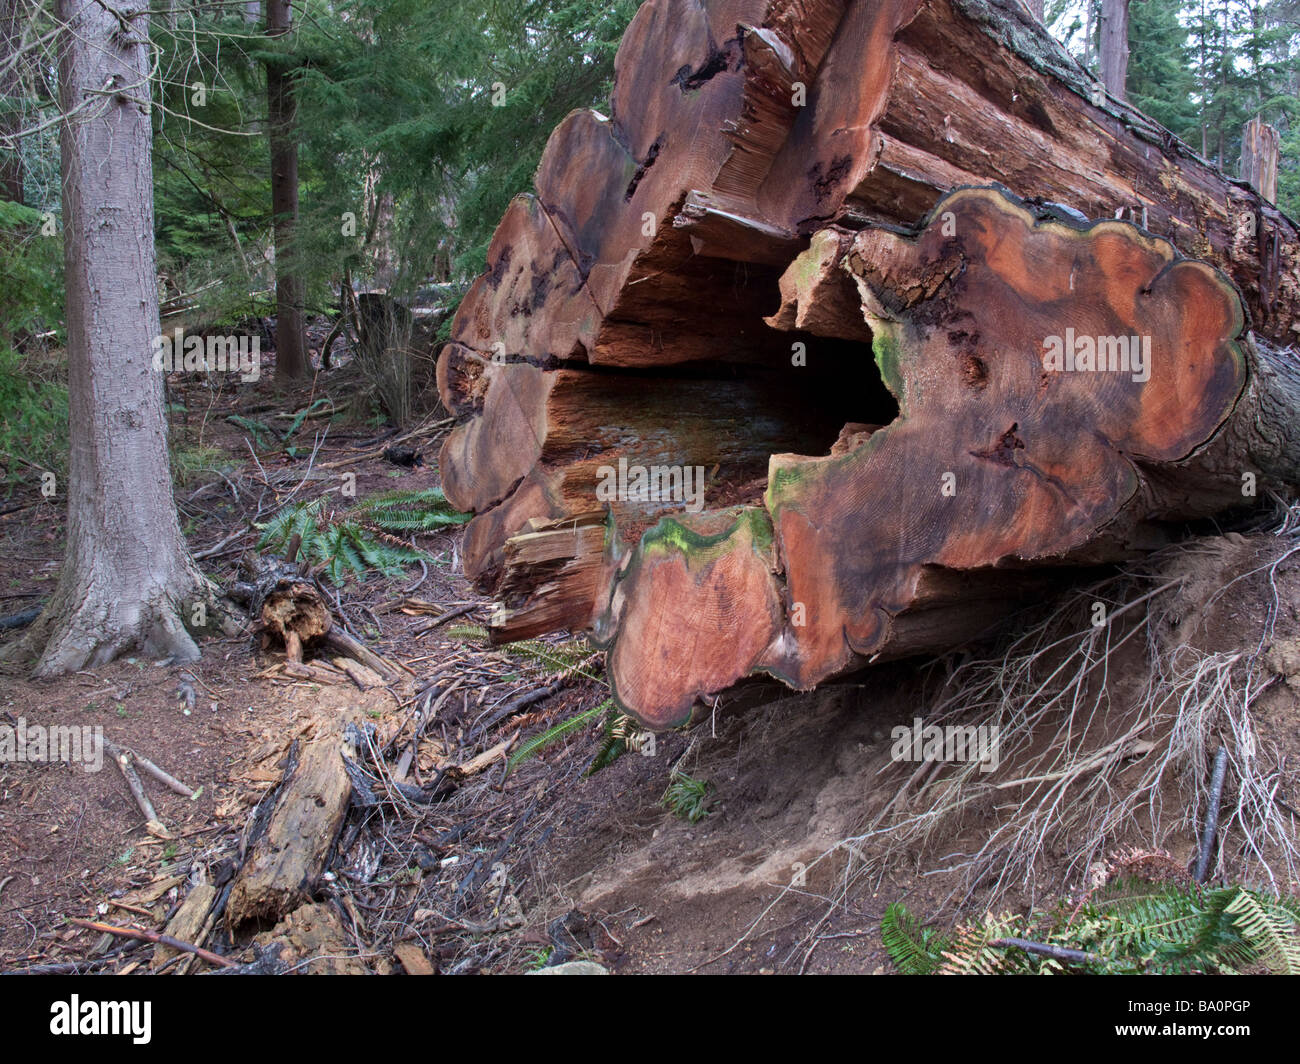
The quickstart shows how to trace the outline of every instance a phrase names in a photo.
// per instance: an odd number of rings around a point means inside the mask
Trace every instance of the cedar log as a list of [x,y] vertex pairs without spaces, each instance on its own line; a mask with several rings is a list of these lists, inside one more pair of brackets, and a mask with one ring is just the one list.
[[[971,634],[1038,581],[1025,567],[1114,561],[1168,540],[1170,523],[1241,504],[1244,478],[1295,483],[1296,365],[1283,346],[1300,331],[1300,233],[1245,182],[1228,178],[1135,109],[1110,97],[1015,0],[648,0],[619,47],[610,116],[578,110],[556,127],[537,173],[535,194],[512,202],[438,361],[439,391],[458,421],[440,455],[444,486],[452,503],[477,515],[465,534],[466,572],[497,593],[492,636],[503,641],[562,627],[587,630],[605,648],[618,701],[653,728],[681,722],[694,702],[759,671],[804,688],[880,657],[937,650]],[[1150,339],[1151,379],[1044,371],[1045,340],[1069,335]],[[599,491],[618,464],[704,472],[703,501]]]

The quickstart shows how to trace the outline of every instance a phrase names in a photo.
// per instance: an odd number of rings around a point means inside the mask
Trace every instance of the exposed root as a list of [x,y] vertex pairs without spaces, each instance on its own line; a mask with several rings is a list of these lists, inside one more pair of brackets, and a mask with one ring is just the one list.
[[[1278,800],[1284,767],[1275,751],[1261,749],[1252,714],[1257,699],[1277,679],[1264,664],[1278,610],[1277,570],[1300,549],[1300,503],[1285,509],[1276,532],[1284,547],[1200,601],[1190,601],[1177,565],[1180,555],[1210,550],[1205,541],[1172,547],[1072,596],[989,659],[965,662],[952,671],[945,689],[951,692],[926,716],[925,725],[997,727],[999,765],[990,772],[980,760],[886,763],[879,776],[877,812],[862,830],[827,849],[807,865],[807,872],[827,863],[838,869],[827,919],[858,886],[879,881],[890,867],[938,859],[941,872],[960,872],[948,902],[966,903],[980,890],[981,904],[994,909],[1011,889],[1022,889],[1032,898],[1047,855],[1066,858],[1065,875],[1080,878],[1134,829],[1156,850],[1174,833],[1194,837],[1203,824],[1213,755],[1221,745],[1228,753],[1228,773],[1212,876],[1232,875],[1279,890],[1296,882],[1300,859],[1294,815]],[[1191,642],[1210,606],[1233,583],[1260,577],[1271,597],[1263,633],[1244,648],[1210,653]],[[976,851],[953,853],[948,846],[974,821],[983,841]],[[785,888],[737,943],[744,940],[786,896]],[[1106,605],[1105,624],[1091,624],[1098,601]],[[803,940],[814,942],[820,923]]]
[[[977,852],[955,856],[966,898],[979,886],[989,889],[991,905],[1014,885],[1032,890],[1034,874],[1046,850],[1070,854],[1066,874],[1077,874],[1097,860],[1125,829],[1135,826],[1157,846],[1169,832],[1195,831],[1202,817],[1213,751],[1222,743],[1228,752],[1233,810],[1222,818],[1216,873],[1222,873],[1225,854],[1240,854],[1248,875],[1262,875],[1275,890],[1278,872],[1294,880],[1300,855],[1289,816],[1274,802],[1281,770],[1259,751],[1251,707],[1273,680],[1259,659],[1270,639],[1277,606],[1276,568],[1300,548],[1294,508],[1282,527],[1297,544],[1238,580],[1266,572],[1273,598],[1265,631],[1258,645],[1231,653],[1202,651],[1187,641],[1186,628],[1170,639],[1181,609],[1178,578],[1157,583],[1178,547],[1084,592],[1015,640],[1002,656],[961,666],[952,676],[953,693],[938,706],[926,723],[997,726],[1001,768],[984,774],[978,761],[937,765],[931,781],[898,810],[889,804],[862,832],[841,843],[850,855],[844,883],[875,873],[901,857],[930,851],[976,810],[992,813],[988,835]],[[1115,664],[1116,656],[1131,642],[1130,654],[1142,650],[1147,675],[1130,694]],[[1098,601],[1109,604],[1106,624],[1078,629],[1076,618]],[[1175,810],[1163,807],[1171,780],[1179,797]]]
[[198,573],[188,569],[167,588],[148,596],[116,597],[96,587],[57,591],[39,618],[20,640],[3,649],[3,660],[12,667],[35,662],[31,675],[42,680],[82,669],[98,667],[126,653],[138,652],[149,660],[188,663],[201,657],[195,637],[205,633],[216,634],[230,629],[230,607],[218,598],[214,588]]

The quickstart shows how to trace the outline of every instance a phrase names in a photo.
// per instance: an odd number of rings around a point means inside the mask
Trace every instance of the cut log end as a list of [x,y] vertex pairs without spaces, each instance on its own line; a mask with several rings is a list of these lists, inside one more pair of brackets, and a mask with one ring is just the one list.
[[683,720],[693,704],[756,672],[804,688],[878,658],[943,648],[971,635],[1032,582],[1023,567],[1115,561],[1166,537],[1158,523],[1214,514],[1239,501],[1243,473],[1300,479],[1294,420],[1300,385],[1293,358],[1254,344],[1245,323],[1272,341],[1291,341],[1300,311],[1300,237],[1293,223],[1120,102],[1092,102],[1091,80],[1016,0],[646,0],[619,48],[611,113],[574,112],[554,131],[537,174],[536,195],[513,202],[490,246],[487,270],[464,300],[437,368],[441,397],[461,420],[440,455],[447,497],[475,515],[464,541],[466,572],[498,595],[492,638],[504,641],[560,627],[587,630],[609,650],[610,679],[623,706],[657,728]]
[[[822,455],[772,454],[764,496],[744,506],[673,515],[624,541],[617,511],[608,530],[567,540],[567,550],[541,549],[553,532],[527,534],[506,541],[506,584],[513,598],[502,633],[542,631],[545,624],[589,629],[607,652],[611,685],[620,704],[650,727],[670,727],[688,718],[695,704],[758,672],[803,689],[880,657],[943,649],[989,621],[988,589],[1002,582],[1004,606],[1027,584],[1005,567],[1118,559],[1129,549],[1127,535],[1150,518],[1149,470],[1158,467],[1166,485],[1233,415],[1248,375],[1240,298],[1225,276],[1125,222],[1070,225],[993,188],[953,192],[913,234],[870,228],[844,243],[818,241],[790,268],[783,313],[800,316],[803,302],[832,290],[834,303],[870,331],[878,374],[898,398],[899,416],[886,425],[850,423]],[[856,286],[860,303],[844,308],[835,270]],[[1244,453],[1231,477],[1253,465]]]

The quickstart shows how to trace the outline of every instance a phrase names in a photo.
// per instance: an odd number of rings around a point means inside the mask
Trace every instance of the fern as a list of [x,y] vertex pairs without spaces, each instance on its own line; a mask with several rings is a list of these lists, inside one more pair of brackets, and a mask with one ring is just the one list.
[[654,743],[654,734],[642,729],[637,721],[624,713],[611,710],[606,720],[604,734],[596,755],[586,774],[590,776],[614,763],[618,758],[631,751],[642,752],[647,743]]
[[1240,889],[1222,911],[1226,914],[1232,916],[1236,927],[1256,959],[1272,973],[1293,975],[1300,974],[1300,938],[1297,934],[1297,924],[1292,907],[1266,898],[1255,892]]
[[333,405],[332,399],[322,397],[314,401],[311,405],[300,410],[293,416],[291,426],[280,436],[281,442],[287,442],[301,426],[306,418],[320,409]]
[[424,558],[424,553],[397,542],[384,541],[356,521],[336,519],[325,511],[326,496],[285,507],[269,521],[259,526],[262,530],[258,549],[283,551],[295,534],[300,537],[299,556],[314,566],[321,566],[326,577],[338,587],[351,575],[363,580],[370,570],[386,576],[399,576],[408,565]]
[[431,531],[469,521],[472,515],[456,511],[447,501],[441,489],[431,488],[417,491],[395,491],[373,495],[350,510],[350,516],[374,525],[387,532],[408,534]]
[[322,512],[325,501],[323,497],[316,500],[284,507],[268,522],[256,526],[263,530],[258,543],[259,549],[283,550],[295,534],[301,539],[300,551],[309,557],[319,554],[323,547],[321,526],[325,519]]
[[[553,671],[558,681],[578,675],[604,685],[602,677],[586,668],[585,664],[591,656],[591,651],[582,640],[574,639],[558,644],[551,644],[535,639],[525,639],[496,648],[519,661],[540,665]],[[490,642],[487,629],[481,626],[469,625],[458,625],[447,628],[448,637],[485,646]]]
[[[941,952],[944,959],[938,970],[938,974],[955,975],[971,975],[1018,974],[1035,971],[1035,964],[1042,958],[1031,958],[1018,951],[992,945],[998,939],[1023,936],[1024,922],[1021,918],[1009,915],[994,918],[990,913],[980,924],[959,928]],[[1056,962],[1046,962],[1055,968]]]
[[627,753],[629,749],[625,740],[618,736],[614,730],[614,719],[607,718],[604,737],[590,766],[587,770],[586,775],[590,776],[610,766],[620,757]]
[[[1274,898],[1242,886],[1230,886],[1208,891],[1168,883],[1154,884],[1129,880],[1119,882],[1078,910],[1070,920],[1046,920],[1041,913],[1026,917],[985,917],[984,921],[958,928],[941,951],[944,959],[939,971],[948,974],[994,974],[1063,971],[1063,962],[992,944],[1003,937],[1024,937],[1101,956],[1104,960],[1084,967],[1103,974],[1233,972],[1256,964],[1274,974],[1300,974],[1300,902],[1289,898]],[[900,970],[919,970],[933,953],[917,935],[915,921],[895,902],[882,921],[882,938]]]
[[507,771],[513,771],[516,766],[566,736],[580,730],[603,713],[607,712],[613,704],[609,698],[604,701],[559,723],[527,740],[508,760]]
[[[605,712],[604,732],[595,756],[584,774],[589,777],[608,767],[627,752],[640,749],[653,736],[641,729],[634,719],[618,711],[613,699],[606,699],[600,705],[561,722],[527,741],[508,762],[511,768],[554,741],[579,729]],[[517,659],[552,669],[559,680],[578,675],[607,687],[604,678],[584,665],[591,656],[589,648],[577,638],[557,645],[530,638],[505,645],[499,650]],[[483,646],[489,644],[489,633],[485,627],[473,625],[455,625],[446,629],[449,637]]]
[[710,812],[708,796],[714,787],[710,782],[692,777],[684,773],[674,772],[660,802],[676,816],[694,824],[708,816]]
[[241,415],[231,414],[224,419],[254,436],[255,449],[260,451],[266,449],[266,442],[264,437],[274,437],[274,431],[262,421],[245,417]]
[[909,975],[933,975],[944,961],[943,953],[951,944],[948,938],[922,926],[901,902],[893,902],[886,909],[881,922],[882,939],[892,961],[901,973]]
[[1134,971],[1149,968],[1164,971],[1188,970],[1197,966],[1198,960],[1224,947],[1225,943],[1216,930],[1216,924],[1196,893],[1171,884],[1147,884],[1133,879],[1117,883],[1083,909],[1090,933],[1072,936],[1071,942],[1110,958],[1118,970]]
[[580,640],[573,640],[560,644],[550,644],[537,640],[524,640],[506,645],[506,649],[513,656],[539,664],[554,671],[557,679],[566,679],[576,675],[599,682],[603,682],[599,676],[584,668],[584,664],[591,656],[591,650]]

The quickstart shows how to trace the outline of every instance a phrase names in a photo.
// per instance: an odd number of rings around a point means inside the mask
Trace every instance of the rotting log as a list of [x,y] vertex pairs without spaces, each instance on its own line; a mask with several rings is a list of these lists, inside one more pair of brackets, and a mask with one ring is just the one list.
[[302,667],[306,651],[316,649],[338,652],[355,661],[374,674],[385,684],[396,684],[411,678],[410,670],[370,649],[335,624],[328,606],[317,585],[300,572],[305,566],[273,558],[245,560],[245,568],[261,566],[261,576],[253,583],[245,583],[241,595],[254,609],[263,650],[277,640],[284,645],[287,664]]
[[[1168,524],[1242,503],[1243,475],[1291,483],[1295,365],[1271,346],[1294,341],[1300,328],[1300,242],[1294,222],[1127,105],[1110,98],[1015,0],[648,0],[619,48],[611,116],[575,111],[556,129],[538,172],[535,195],[512,203],[438,362],[442,400],[460,419],[441,452],[448,499],[477,515],[465,534],[466,571],[498,596],[491,632],[501,641],[560,627],[588,630],[606,648],[619,701],[653,727],[681,721],[694,701],[761,671],[803,688],[879,657],[938,649],[976,630],[1042,581],[1029,567],[1111,561],[1167,540]],[[1153,377],[1144,381],[1043,374],[1044,341],[1069,336],[1150,337]],[[704,508],[677,494],[598,491],[619,462],[651,471],[705,469]],[[1192,368],[1169,354],[1181,344],[1203,359]],[[945,473],[957,494],[929,496]],[[946,198],[954,187],[1002,185]]]
[[343,731],[346,721],[342,718],[321,719],[291,765],[263,835],[255,841],[233,884],[226,909],[227,925],[233,933],[248,926],[269,927],[312,898],[347,811],[352,788],[343,761]]

